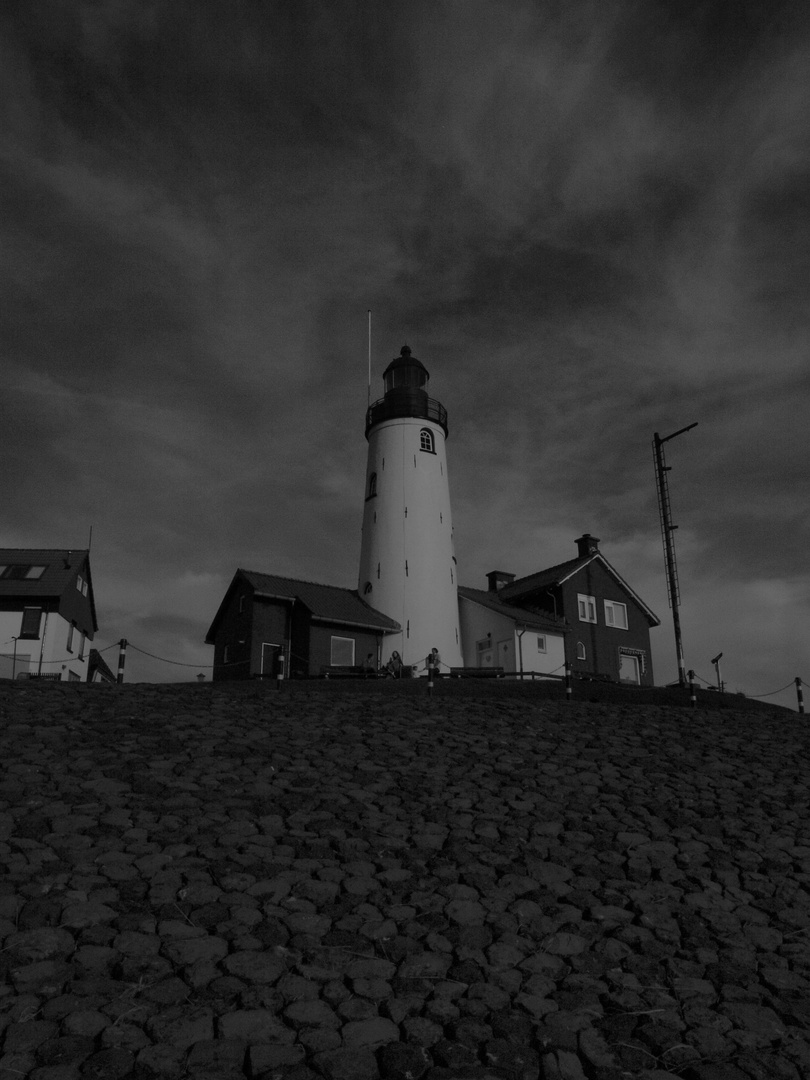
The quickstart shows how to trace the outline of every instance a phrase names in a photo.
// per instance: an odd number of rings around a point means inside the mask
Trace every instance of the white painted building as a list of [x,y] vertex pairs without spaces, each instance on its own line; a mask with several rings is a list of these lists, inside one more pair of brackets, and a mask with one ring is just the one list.
[[447,435],[447,414],[442,404],[427,395],[428,372],[406,345],[384,371],[385,396],[369,407],[366,422],[368,452],[358,591],[364,601],[400,624],[401,633],[385,635],[383,665],[396,649],[405,663],[423,672],[425,657],[434,646],[439,650],[442,671],[463,665],[457,589],[457,577],[445,442]]
[[534,613],[499,602],[494,590],[486,591],[462,587],[459,590],[459,607],[464,666],[470,668],[502,668],[505,674],[516,674],[540,676],[547,675],[563,676],[565,661],[565,623],[542,613]]
[[90,645],[97,628],[88,550],[0,549],[0,678],[46,677],[61,681],[87,681]]

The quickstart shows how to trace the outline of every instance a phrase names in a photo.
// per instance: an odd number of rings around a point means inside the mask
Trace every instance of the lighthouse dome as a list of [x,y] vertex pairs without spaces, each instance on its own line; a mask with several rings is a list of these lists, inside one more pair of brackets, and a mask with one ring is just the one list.
[[421,361],[412,356],[410,346],[404,345],[401,350],[400,356],[392,360],[383,374],[384,383],[386,392],[396,389],[403,388],[419,389],[424,387],[429,379],[429,373]]

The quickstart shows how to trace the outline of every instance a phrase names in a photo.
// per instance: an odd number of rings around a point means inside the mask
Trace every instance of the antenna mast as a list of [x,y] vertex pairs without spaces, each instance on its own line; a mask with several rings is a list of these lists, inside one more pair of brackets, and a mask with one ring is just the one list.
[[368,309],[368,394],[367,399],[369,408],[371,404],[371,309]]
[[673,534],[678,526],[672,524],[668,480],[666,474],[672,468],[665,464],[663,444],[673,438],[697,426],[696,422],[664,438],[655,433],[653,444],[660,521],[664,548],[667,581],[669,596],[669,605],[672,610],[678,666],[678,680],[682,687],[687,683],[679,613],[680,593]]

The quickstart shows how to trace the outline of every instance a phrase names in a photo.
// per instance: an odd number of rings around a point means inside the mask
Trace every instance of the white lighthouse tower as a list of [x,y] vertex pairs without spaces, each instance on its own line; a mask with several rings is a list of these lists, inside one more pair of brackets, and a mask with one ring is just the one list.
[[368,454],[358,591],[372,607],[401,623],[400,635],[386,635],[382,663],[397,649],[405,665],[424,666],[425,657],[434,646],[439,649],[442,670],[462,665],[456,572],[445,443],[448,431],[446,410],[439,402],[427,396],[429,373],[406,345],[384,371],[385,396],[368,408],[366,423]]

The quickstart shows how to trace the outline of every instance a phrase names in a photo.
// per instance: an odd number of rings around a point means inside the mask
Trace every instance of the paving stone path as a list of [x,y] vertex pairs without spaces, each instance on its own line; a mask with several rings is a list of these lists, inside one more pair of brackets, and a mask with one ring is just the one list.
[[0,1080],[191,1078],[198,1080],[624,1080],[802,1080],[810,1076],[810,727],[797,714],[692,712],[687,709],[551,702],[491,689],[427,696],[414,692],[243,685],[86,687],[0,682]]

